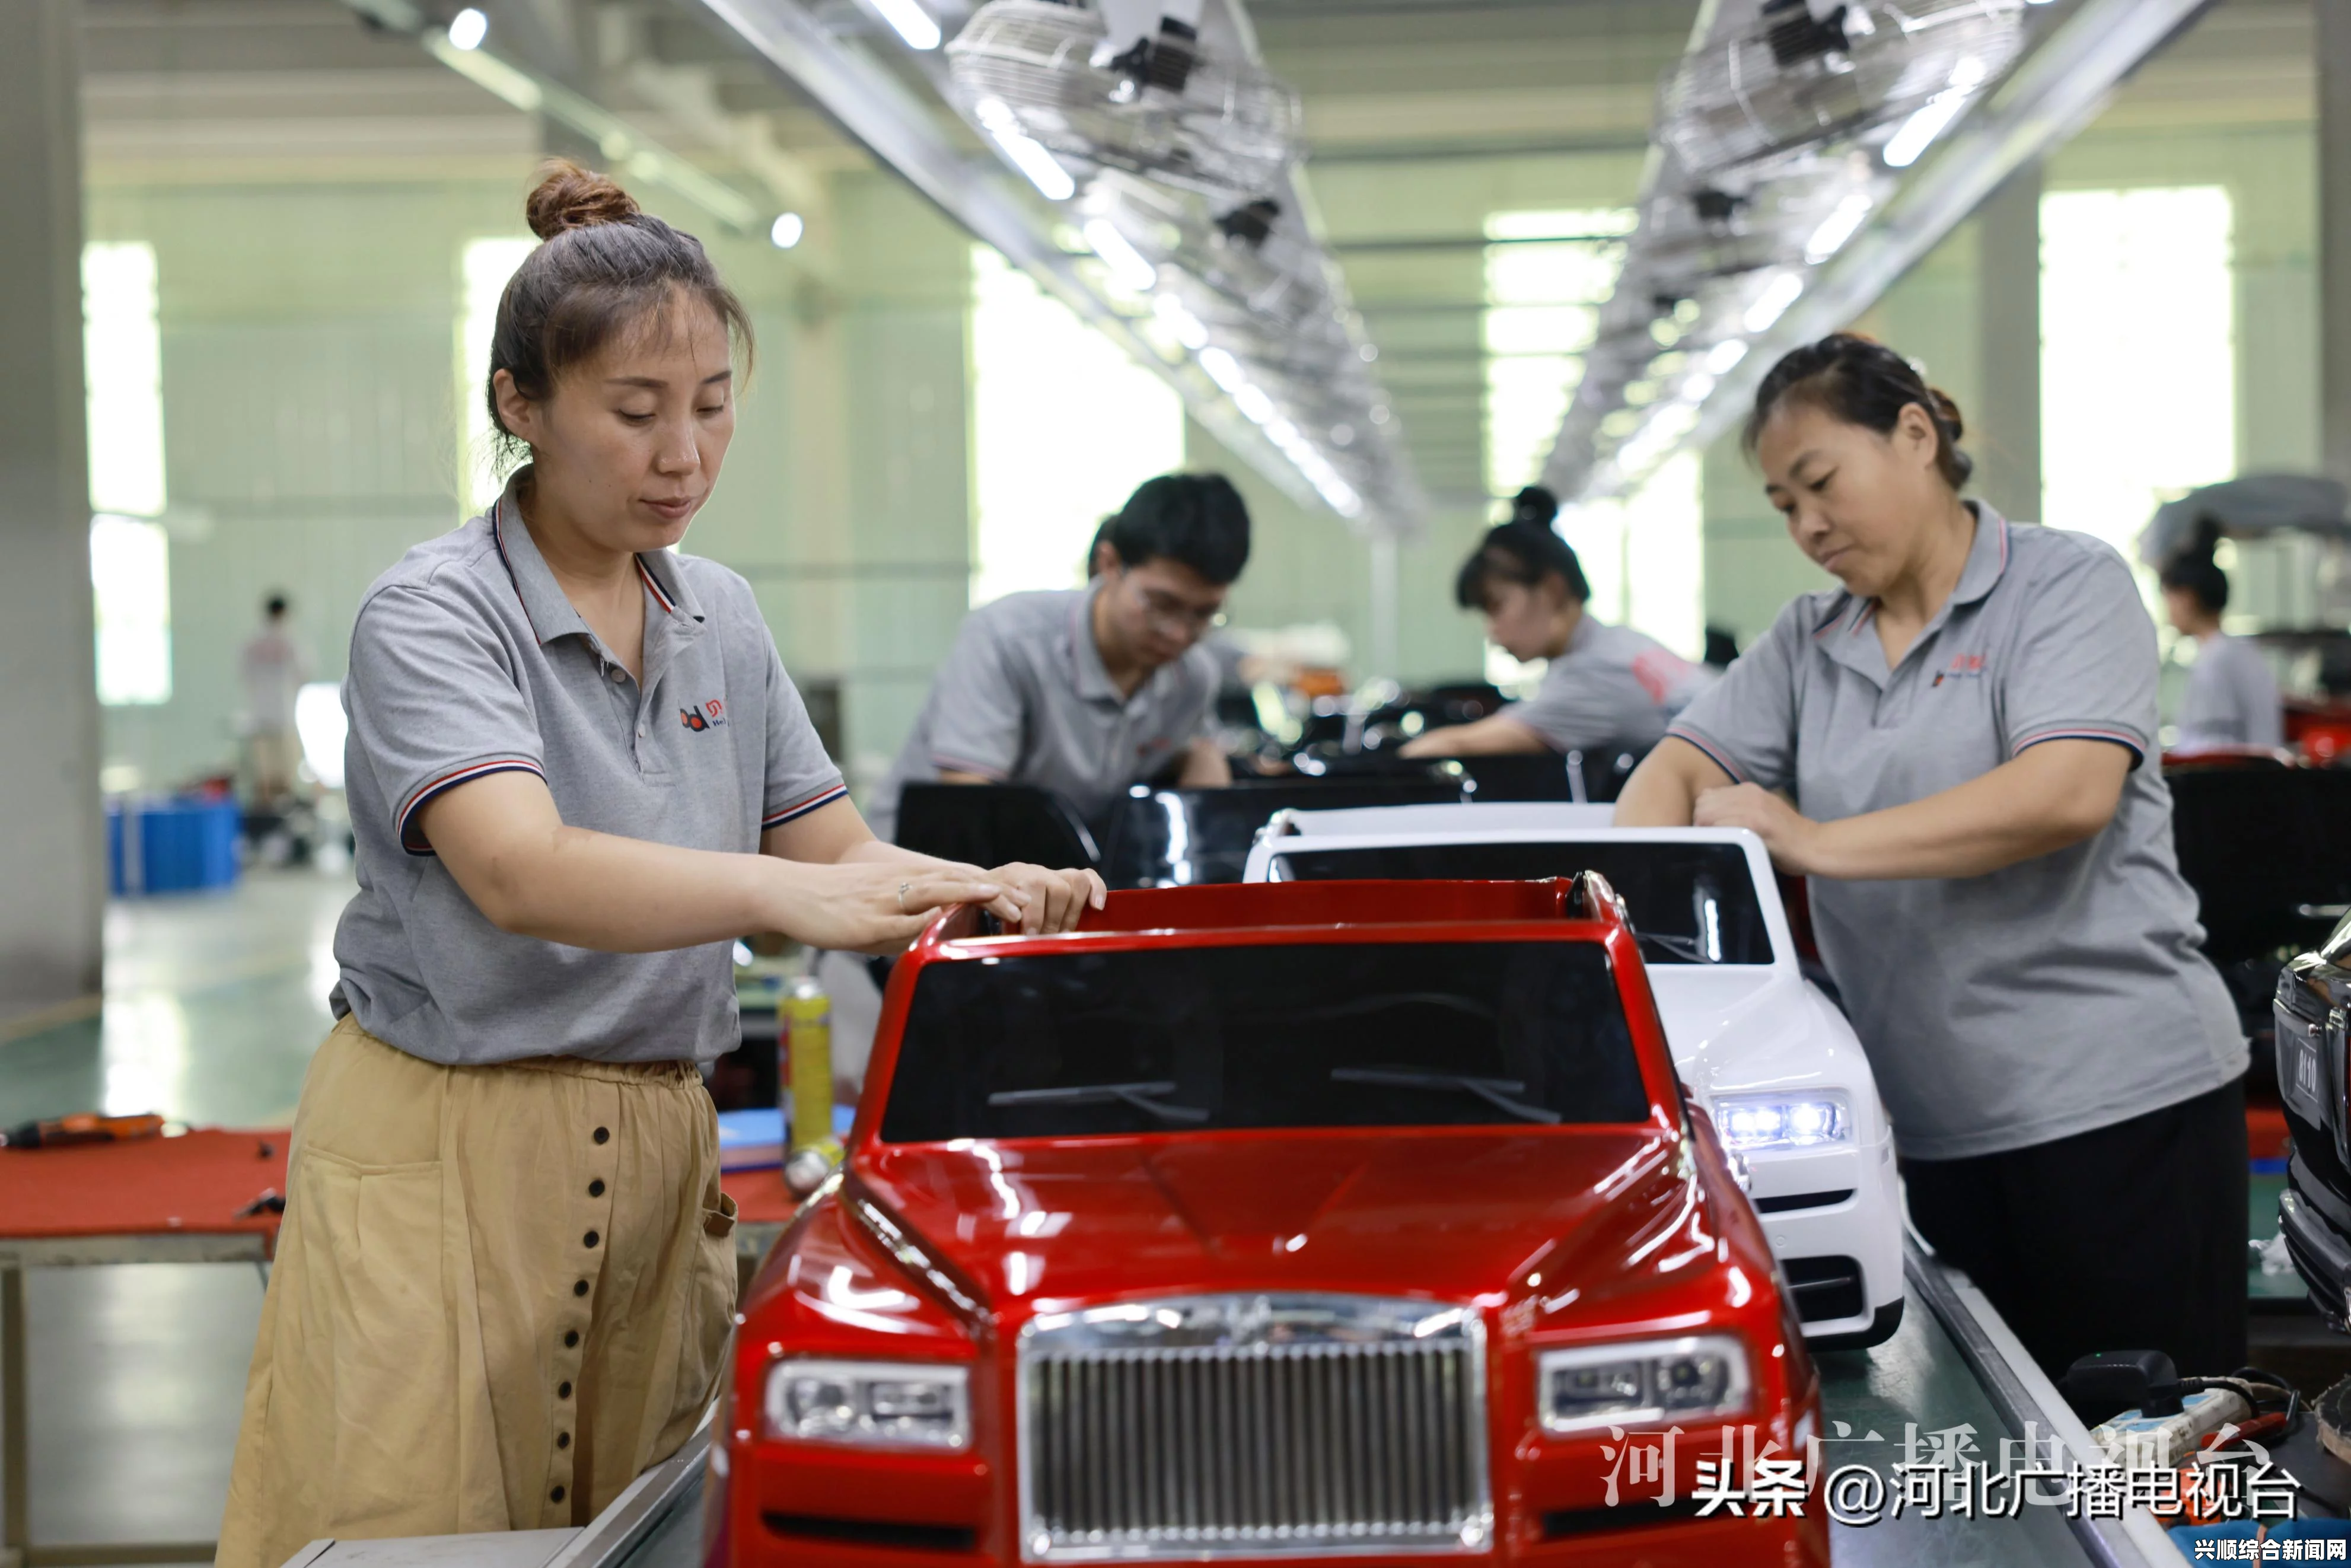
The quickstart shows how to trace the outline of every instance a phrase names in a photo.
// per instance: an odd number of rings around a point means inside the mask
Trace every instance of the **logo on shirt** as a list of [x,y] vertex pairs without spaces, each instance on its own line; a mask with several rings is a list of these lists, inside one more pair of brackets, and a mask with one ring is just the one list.
[[1931,685],[1939,687],[1946,680],[1981,679],[1985,672],[1985,662],[1983,654],[1962,653],[1954,654],[1949,667],[1936,674]]
[[694,731],[703,731],[726,724],[723,702],[718,699],[711,699],[695,707],[686,707],[680,710],[681,722],[685,728]]

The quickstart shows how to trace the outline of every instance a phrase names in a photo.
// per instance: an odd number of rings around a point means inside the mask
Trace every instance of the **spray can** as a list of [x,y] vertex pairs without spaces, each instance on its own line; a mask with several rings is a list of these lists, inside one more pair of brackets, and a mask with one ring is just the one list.
[[811,1163],[794,1160],[804,1151],[815,1150],[828,1169],[840,1159],[842,1150],[832,1131],[832,1082],[829,997],[812,972],[794,978],[780,999],[779,1019],[786,1053],[785,1071],[778,1074],[787,1146],[787,1176],[795,1163],[807,1169]]

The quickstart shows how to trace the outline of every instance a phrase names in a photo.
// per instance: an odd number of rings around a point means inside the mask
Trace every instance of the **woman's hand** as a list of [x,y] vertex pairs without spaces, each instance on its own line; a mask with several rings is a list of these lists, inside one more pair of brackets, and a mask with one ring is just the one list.
[[1053,870],[1024,862],[1001,865],[985,873],[988,880],[1002,886],[1021,907],[1017,921],[1023,935],[1056,934],[1074,929],[1087,907],[1103,908],[1107,889],[1098,873],[1090,869]]
[[1008,924],[1024,921],[1031,895],[1016,896],[1000,880],[976,868],[946,862],[914,865],[864,862],[823,864],[768,859],[780,885],[768,925],[810,947],[889,956],[903,952],[941,908],[960,904],[983,904]]
[[1815,852],[1823,825],[1805,817],[1782,797],[1750,782],[1704,789],[1697,796],[1693,815],[1694,826],[1740,828],[1752,831],[1763,841],[1776,867],[1792,874],[1821,874]]

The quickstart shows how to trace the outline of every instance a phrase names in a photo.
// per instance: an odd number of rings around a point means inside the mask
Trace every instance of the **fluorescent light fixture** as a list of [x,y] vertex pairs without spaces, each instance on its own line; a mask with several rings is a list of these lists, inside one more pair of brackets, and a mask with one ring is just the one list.
[[486,38],[488,24],[486,15],[478,8],[468,6],[457,13],[448,24],[447,36],[452,46],[460,50],[470,51],[477,49]]
[[975,116],[1008,159],[1048,200],[1058,202],[1069,199],[1075,192],[1075,181],[1045,147],[1021,131],[1016,115],[1000,99],[982,98],[975,106]]
[[787,212],[776,216],[769,232],[771,242],[776,248],[788,250],[797,246],[805,235],[805,222],[799,214]]
[[917,50],[926,51],[937,48],[942,41],[942,33],[935,20],[914,0],[871,0],[872,6],[909,47]]
[[1718,377],[1726,374],[1737,366],[1746,356],[1750,347],[1743,339],[1732,339],[1716,344],[1707,354],[1703,362],[1707,371]]
[[1198,362],[1220,389],[1230,394],[1236,392],[1248,382],[1238,362],[1227,350],[1211,346],[1198,352]]
[[1802,277],[1798,273],[1783,271],[1776,275],[1747,309],[1742,324],[1749,333],[1761,333],[1769,329],[1801,295],[1804,286]]
[[1207,347],[1209,340],[1206,326],[1175,295],[1161,293],[1154,301],[1154,313],[1186,350],[1196,353]]
[[1687,377],[1677,396],[1693,403],[1701,402],[1711,394],[1717,384],[1717,378],[1710,373],[1701,371]]
[[1236,407],[1254,423],[1263,426],[1276,418],[1277,412],[1271,399],[1262,389],[1252,384],[1245,383],[1232,393]]
[[1108,265],[1113,277],[1128,290],[1139,294],[1150,292],[1157,283],[1157,270],[1108,219],[1097,217],[1086,221],[1081,231],[1089,246]]
[[1984,82],[1988,71],[1980,58],[1970,55],[1955,64],[1949,80],[1949,89],[1936,96],[1909,117],[1882,149],[1882,158],[1889,168],[1907,168],[1915,162],[1966,107],[1970,94]]
[[1864,223],[1875,204],[1871,196],[1863,192],[1854,192],[1844,197],[1828,217],[1820,224],[1807,243],[1805,256],[1808,263],[1817,265],[1833,256],[1847,244]]

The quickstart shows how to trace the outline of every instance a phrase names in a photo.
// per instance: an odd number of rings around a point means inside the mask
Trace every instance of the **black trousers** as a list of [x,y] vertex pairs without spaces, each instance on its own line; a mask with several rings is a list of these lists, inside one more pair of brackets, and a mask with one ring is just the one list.
[[2042,1367],[2053,1379],[2083,1354],[2152,1348],[2170,1355],[2184,1376],[2222,1375],[2243,1365],[2246,1357],[2248,1159],[2242,1081],[2106,1127],[2012,1151],[1955,1161],[1900,1160],[1912,1222],[1943,1260],[1966,1271]]

